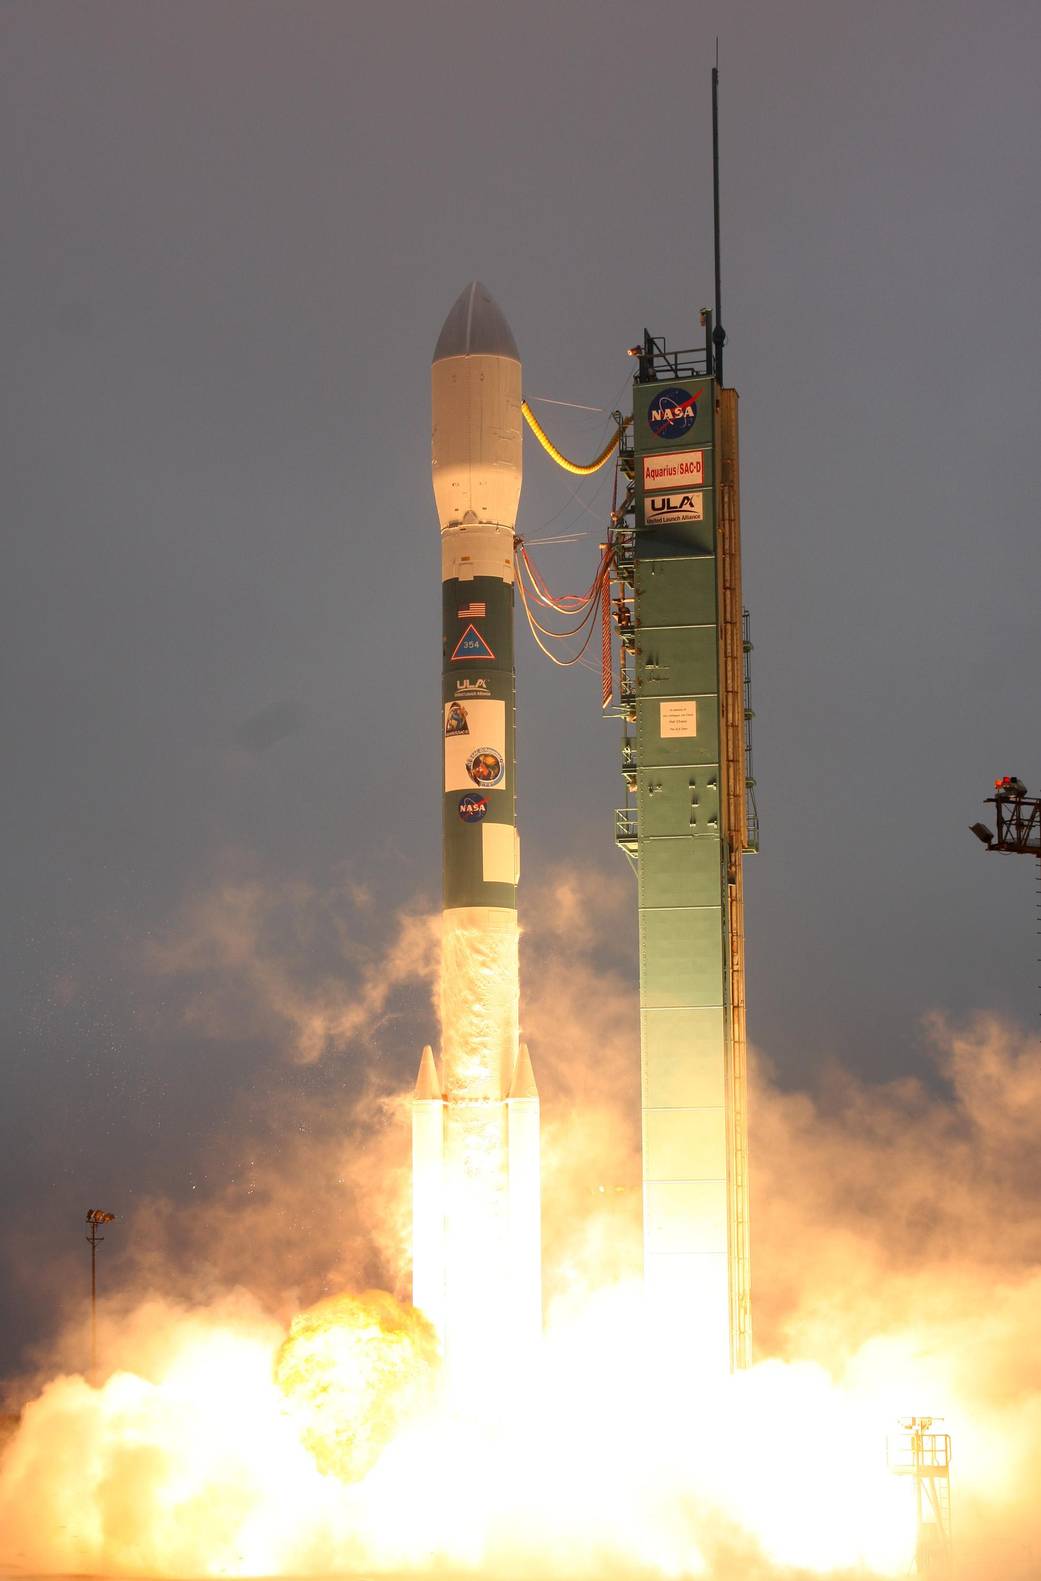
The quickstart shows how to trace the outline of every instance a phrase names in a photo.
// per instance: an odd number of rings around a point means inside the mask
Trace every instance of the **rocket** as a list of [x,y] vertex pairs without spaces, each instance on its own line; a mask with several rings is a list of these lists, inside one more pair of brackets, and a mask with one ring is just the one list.
[[423,1051],[413,1103],[413,1300],[439,1331],[451,1385],[476,1404],[494,1390],[505,1360],[530,1355],[541,1330],[539,1101],[527,1048],[520,1046],[517,896],[519,849],[516,814],[515,683],[513,636],[515,522],[522,480],[521,363],[509,325],[486,288],[474,281],[460,295],[443,323],[432,364],[432,481],[441,531],[443,640],[440,734],[442,746],[443,905],[440,1070],[430,1047]]

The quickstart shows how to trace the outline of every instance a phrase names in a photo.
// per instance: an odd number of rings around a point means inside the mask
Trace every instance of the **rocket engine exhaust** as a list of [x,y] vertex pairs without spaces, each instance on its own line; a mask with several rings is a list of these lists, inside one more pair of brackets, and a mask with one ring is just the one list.
[[541,1332],[541,1279],[538,1097],[527,1049],[518,1045],[519,988],[516,893],[519,871],[515,776],[514,537],[522,474],[521,363],[508,323],[485,288],[474,281],[460,295],[444,323],[433,358],[432,478],[441,529],[443,602],[443,918],[440,1073],[431,1048],[424,1049],[413,1105],[413,1300],[439,1331],[453,1395],[480,1410],[499,1393],[505,1358],[515,1377]]

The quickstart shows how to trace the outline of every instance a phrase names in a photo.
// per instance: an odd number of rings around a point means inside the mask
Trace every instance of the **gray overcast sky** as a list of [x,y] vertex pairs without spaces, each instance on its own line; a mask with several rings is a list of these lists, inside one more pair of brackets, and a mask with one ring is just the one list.
[[[230,867],[272,884],[371,885],[380,915],[438,887],[438,546],[429,479],[429,359],[444,313],[473,275],[489,285],[515,330],[529,393],[609,407],[626,402],[627,347],[645,327],[687,346],[712,283],[709,67],[720,32],[727,377],[741,389],[746,598],[753,614],[756,763],[764,841],[748,880],[750,1032],[790,1083],[805,1081],[828,1056],[880,1077],[919,1067],[923,1013],[991,1007],[1030,1025],[1039,1012],[1031,868],[989,862],[966,830],[996,773],[1041,781],[1037,674],[1040,12],[1035,3],[851,4],[397,4],[7,0],[0,8],[3,404],[4,880],[2,1185],[9,1242],[6,1362],[46,1321],[23,1267],[58,1266],[84,1207],[155,1190],[190,1201],[204,1142],[263,1057],[249,1037],[215,1046],[184,1023],[177,982],[150,982],[138,950]],[[529,887],[567,858],[619,873],[610,815],[620,796],[616,728],[601,721],[593,675],[552,671],[520,632],[521,812]],[[526,533],[589,530],[580,545],[541,553],[554,578],[577,583],[592,564],[605,493],[573,487],[531,447],[520,522]],[[600,439],[600,420],[547,408],[547,425],[578,451]],[[417,1049],[411,1025],[392,1052],[406,1081]]]

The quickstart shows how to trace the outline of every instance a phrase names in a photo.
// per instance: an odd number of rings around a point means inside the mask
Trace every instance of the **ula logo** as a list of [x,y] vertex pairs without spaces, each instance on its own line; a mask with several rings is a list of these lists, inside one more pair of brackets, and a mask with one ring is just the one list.
[[697,404],[701,392],[694,394],[681,387],[671,387],[660,392],[654,397],[648,412],[648,423],[653,433],[660,438],[675,438],[683,436],[692,428],[697,416]]
[[650,524],[701,522],[704,518],[704,498],[702,490],[676,494],[647,494],[645,501],[645,523]]
[[653,496],[650,503],[652,511],[656,513],[664,513],[680,511],[692,511],[700,509],[701,501],[701,494],[674,495]]

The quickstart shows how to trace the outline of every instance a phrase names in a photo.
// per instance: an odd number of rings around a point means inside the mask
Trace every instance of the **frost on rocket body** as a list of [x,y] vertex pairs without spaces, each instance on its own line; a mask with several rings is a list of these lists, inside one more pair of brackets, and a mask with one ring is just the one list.
[[519,931],[515,914],[499,913],[495,927],[473,925],[467,913],[451,912],[444,914],[441,969],[442,1089],[446,1099],[505,1099],[518,1053],[519,995]]

